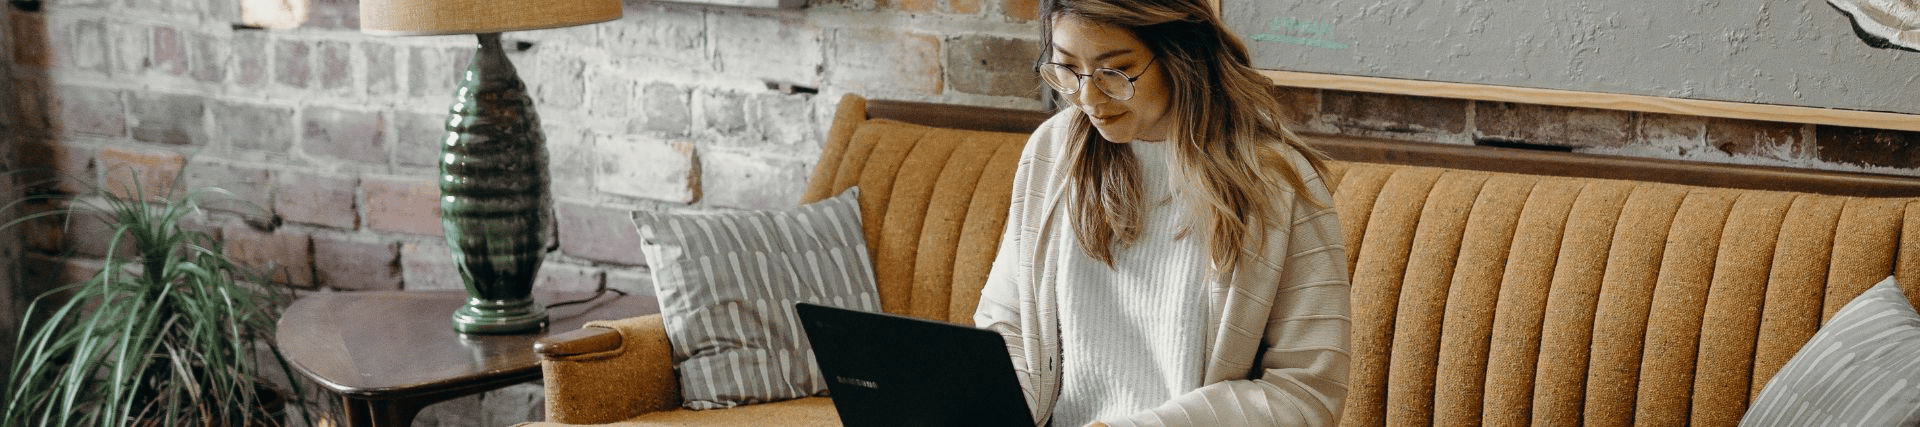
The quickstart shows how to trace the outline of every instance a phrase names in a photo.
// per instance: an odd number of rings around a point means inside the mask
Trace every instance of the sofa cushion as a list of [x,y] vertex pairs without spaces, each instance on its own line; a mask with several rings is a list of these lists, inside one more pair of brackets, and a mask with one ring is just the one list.
[[1741,426],[1880,425],[1920,425],[1920,357],[1920,316],[1896,284],[1894,277],[1888,277],[1847,304],[1803,346],[1767,384],[1742,421]]
[[857,187],[822,201],[783,211],[675,212],[635,211],[632,216],[643,240],[642,249],[650,264],[683,395],[683,406],[692,409],[710,409],[812,396],[826,389],[793,313],[793,303],[806,302],[869,311],[880,309],[857,201]]

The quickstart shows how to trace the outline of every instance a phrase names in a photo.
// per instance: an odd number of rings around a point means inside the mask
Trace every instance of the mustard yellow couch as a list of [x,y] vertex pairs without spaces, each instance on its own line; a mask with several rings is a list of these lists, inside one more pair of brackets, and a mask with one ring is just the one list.
[[[1873,283],[1896,274],[1908,295],[1920,295],[1920,179],[1369,140],[1331,136],[1308,136],[1337,159],[1332,165],[1354,286],[1351,389],[1343,417],[1344,425],[1734,425],[1764,384],[1835,310]],[[1012,170],[1027,133],[1045,113],[864,100],[851,95],[842,101],[804,200],[819,200],[853,184],[863,187],[860,200],[884,309],[891,312],[968,324],[1002,228]],[[710,411],[681,410],[666,338],[658,316],[603,321],[541,342],[549,422],[529,425],[614,423],[627,426],[838,425],[830,398],[820,397]]]

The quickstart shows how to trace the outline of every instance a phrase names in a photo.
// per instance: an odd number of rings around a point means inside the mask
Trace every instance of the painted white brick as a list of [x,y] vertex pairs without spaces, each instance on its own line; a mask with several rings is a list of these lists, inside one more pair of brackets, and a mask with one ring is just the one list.
[[785,18],[780,19],[748,12],[730,10],[710,12],[709,17],[710,34],[719,71],[731,75],[804,85],[819,85],[825,58],[822,48],[823,35],[820,28],[800,19]]
[[881,28],[843,29],[834,31],[831,58],[836,67],[830,73],[829,82],[851,92],[868,94],[869,97],[890,92],[905,92],[937,95],[944,91],[939,40],[931,35]]
[[700,187],[695,149],[689,142],[669,142],[631,135],[602,136],[595,141],[594,148],[599,160],[594,169],[596,189],[608,193],[682,203],[692,203],[700,197]]
[[[704,202],[711,206],[747,209],[780,209],[795,206],[806,187],[812,165],[792,157],[766,156],[751,148],[743,149],[712,149],[704,153],[701,183],[712,190]],[[817,157],[817,153],[802,157],[810,161]]]
[[633,58],[653,58],[667,62],[675,68],[690,69],[708,69],[706,57],[706,21],[700,10],[655,5],[636,10],[629,9],[622,20],[593,25],[599,32],[601,41],[610,53],[616,57]]

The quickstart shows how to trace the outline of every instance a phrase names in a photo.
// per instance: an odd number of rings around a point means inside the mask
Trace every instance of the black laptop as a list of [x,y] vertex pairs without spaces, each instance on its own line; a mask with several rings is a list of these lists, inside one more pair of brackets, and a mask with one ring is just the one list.
[[858,311],[798,302],[796,310],[844,427],[890,426],[1009,426],[1030,427],[1034,425],[1001,335],[988,330],[896,315]]

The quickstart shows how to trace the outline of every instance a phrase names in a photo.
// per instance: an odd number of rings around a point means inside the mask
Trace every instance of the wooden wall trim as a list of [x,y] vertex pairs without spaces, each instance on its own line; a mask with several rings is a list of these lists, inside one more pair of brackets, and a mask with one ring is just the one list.
[[[1867,197],[1920,197],[1920,177],[1831,171],[1782,167],[1728,164],[1693,161],[1388,140],[1328,134],[1302,134],[1306,140],[1339,161],[1393,164],[1570,177],[1634,180],[1700,186],[1800,192]],[[931,126],[1019,133],[1029,133],[1051,115],[1046,112],[904,101],[869,100],[867,117]]]
[[1276,85],[1297,87],[1518,103],[1684,115],[1911,131],[1920,131],[1920,115],[1866,111],[1648,96],[1414,80],[1270,70],[1261,70]]

